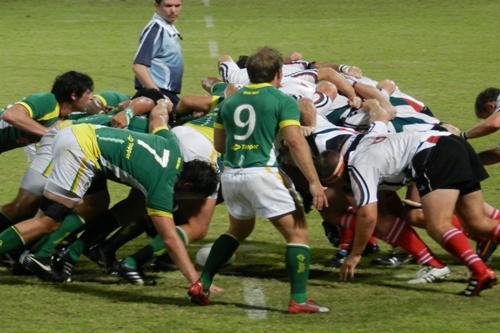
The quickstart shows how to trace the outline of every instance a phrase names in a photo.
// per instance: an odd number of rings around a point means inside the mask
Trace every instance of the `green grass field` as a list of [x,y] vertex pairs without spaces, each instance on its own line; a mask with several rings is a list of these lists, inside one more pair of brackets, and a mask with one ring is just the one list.
[[[0,332],[357,332],[500,332],[500,287],[483,292],[483,297],[468,299],[455,295],[465,287],[468,271],[431,241],[430,246],[451,266],[452,276],[446,282],[424,286],[410,286],[406,282],[419,268],[413,264],[397,270],[372,268],[369,259],[364,260],[353,283],[338,283],[338,271],[324,266],[334,252],[323,236],[318,214],[309,215],[313,260],[309,293],[315,300],[332,308],[330,315],[290,316],[285,313],[288,297],[288,284],[283,262],[284,242],[268,223],[260,220],[254,233],[240,249],[235,263],[216,279],[217,284],[225,288],[225,293],[213,297],[214,306],[200,308],[190,305],[185,297],[187,284],[179,272],[157,274],[157,287],[137,287],[119,283],[115,278],[104,275],[89,261],[83,260],[77,269],[74,283],[60,285],[44,283],[34,278],[10,276],[4,268],[0,268]],[[440,119],[466,129],[474,124],[473,103],[477,92],[489,86],[499,86],[500,23],[498,17],[500,2],[484,0],[399,1],[393,0],[322,0],[300,1],[185,0],[182,16],[177,25],[182,34],[186,69],[183,94],[203,94],[199,82],[205,76],[217,74],[216,59],[211,54],[209,45],[217,45],[219,54],[247,54],[264,45],[276,47],[284,53],[299,51],[309,60],[325,60],[358,65],[373,79],[392,78],[405,91],[426,102]],[[95,91],[114,90],[133,93],[131,64],[140,32],[152,15],[152,0],[1,0],[0,5],[0,105],[6,105],[32,93],[50,90],[55,75],[71,69],[86,72],[94,78]],[[0,203],[6,203],[14,197],[26,164],[23,152],[19,149],[0,156]],[[495,206],[500,207],[499,165],[488,168],[491,176],[483,185],[486,199]],[[205,242],[211,242],[226,228],[227,220],[224,208],[220,206],[213,221],[210,233]],[[499,133],[471,142],[477,150],[498,145]],[[147,240],[143,237],[121,251],[121,255],[128,254]],[[114,185],[112,195],[115,202],[123,196],[123,187]],[[500,272],[500,255],[496,254],[492,263],[493,268]],[[193,254],[201,244],[192,244],[189,251]],[[214,27],[207,27],[207,16],[213,20]]]

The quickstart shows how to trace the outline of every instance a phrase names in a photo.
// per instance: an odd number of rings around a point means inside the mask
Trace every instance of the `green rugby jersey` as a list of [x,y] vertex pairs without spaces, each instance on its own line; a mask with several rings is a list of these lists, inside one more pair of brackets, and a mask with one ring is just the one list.
[[219,108],[217,107],[205,115],[201,117],[192,120],[182,125],[183,126],[187,126],[192,128],[204,135],[208,140],[213,143],[214,139],[214,135],[213,131]]
[[[121,111],[113,111],[106,114],[99,114],[82,117],[72,120],[72,124],[90,124],[106,126],[111,126],[111,121],[114,116]],[[130,119],[130,122],[127,128],[129,130],[141,133],[149,133],[149,119],[144,116],[135,116]]]
[[[45,127],[49,127],[55,123],[59,119],[60,113],[60,107],[54,95],[50,93],[38,93],[24,98],[20,101],[15,103],[21,105],[27,109],[30,117]],[[31,143],[38,142],[40,137],[34,135],[23,131],[2,120],[5,109],[0,111],[0,153],[19,147],[25,146]]]
[[268,83],[252,84],[246,86],[229,98],[225,100],[219,111],[215,125],[215,129],[224,129],[226,137],[226,147],[224,157],[224,166],[232,168],[262,167],[269,166],[277,166],[275,147],[275,139],[279,130],[284,127],[292,125],[300,126],[300,115],[297,103],[290,97],[281,92]]
[[104,91],[93,95],[97,98],[98,98],[101,103],[105,106],[110,107],[114,107],[118,106],[122,102],[130,100],[130,97],[122,93],[115,91]]
[[172,216],[174,186],[182,166],[182,160],[180,150],[175,136],[165,128],[160,128],[154,134],[144,134],[131,131],[85,124],[71,126],[80,145],[86,156],[102,169],[107,176],[140,190],[145,194],[148,216]]
[[224,82],[218,82],[214,84],[211,89],[211,95],[220,97],[224,97],[224,92],[228,85],[228,83]]

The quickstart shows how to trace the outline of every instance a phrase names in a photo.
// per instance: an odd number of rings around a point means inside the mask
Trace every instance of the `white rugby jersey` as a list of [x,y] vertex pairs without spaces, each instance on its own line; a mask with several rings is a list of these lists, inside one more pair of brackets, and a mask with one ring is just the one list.
[[[370,126],[370,121],[369,114],[362,109],[353,109],[348,104],[348,99],[341,95],[337,96],[329,108],[317,111],[334,125],[345,127],[352,128],[358,131],[366,131]],[[426,131],[431,130],[436,125],[440,123],[440,120],[423,113],[415,112],[414,108],[408,105],[403,104],[394,106],[396,110],[396,116],[388,125],[389,133],[397,133],[407,131],[411,132],[416,131]]]
[[427,132],[414,132],[391,134],[378,134],[374,133],[366,135],[362,138],[354,149],[348,153],[348,161],[347,168],[352,192],[358,208],[377,201],[377,191],[385,186],[393,190],[397,189],[409,183],[411,179],[414,175],[412,169],[412,159],[418,152],[435,146],[436,142],[436,137],[452,135],[449,132],[429,131]]
[[288,77],[284,77],[281,81],[281,85],[279,89],[281,91],[287,95],[290,96],[296,100],[298,100],[301,98],[307,98],[313,101],[315,96],[316,88],[315,84],[311,84],[310,82],[303,80],[299,78]]
[[319,128],[314,131],[308,139],[309,142],[314,154],[318,155],[327,150],[341,151],[342,147],[348,140],[353,138],[360,133],[348,128],[335,126],[330,124],[330,126],[323,128]]
[[[425,108],[425,104],[417,99],[401,91],[397,85],[395,90],[389,97],[385,94],[389,99],[392,105],[396,106],[401,105],[405,105],[410,106],[413,110],[417,112],[421,112]],[[377,87],[378,82],[370,78],[366,77],[358,78],[344,74],[343,75],[346,80],[352,85],[359,82],[373,87]]]
[[[227,83],[236,84],[243,84],[245,85],[250,83],[250,81],[247,70],[246,68],[239,68],[235,61],[228,61],[222,62],[219,66],[219,73],[223,81]],[[307,62],[300,61],[289,64],[284,64],[282,68],[283,76],[289,76],[295,73],[300,78],[315,78],[313,82],[312,79],[308,79],[307,81],[314,83],[317,81],[317,71],[313,70],[306,70],[307,66]]]

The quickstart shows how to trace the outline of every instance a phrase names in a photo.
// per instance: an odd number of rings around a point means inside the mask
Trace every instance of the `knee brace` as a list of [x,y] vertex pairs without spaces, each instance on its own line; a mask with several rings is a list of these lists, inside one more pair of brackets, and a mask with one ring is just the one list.
[[40,208],[46,216],[47,216],[54,219],[59,222],[63,220],[63,219],[73,210],[69,208],[60,203],[56,202],[45,197],[42,197],[41,203],[40,204]]

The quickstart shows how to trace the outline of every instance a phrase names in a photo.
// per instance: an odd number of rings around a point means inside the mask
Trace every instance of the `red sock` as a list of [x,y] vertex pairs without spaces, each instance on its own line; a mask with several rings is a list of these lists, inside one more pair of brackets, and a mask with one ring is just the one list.
[[470,245],[469,241],[463,232],[456,228],[453,227],[446,232],[445,232],[441,239],[442,245],[446,250],[458,258],[475,274],[483,274],[487,270],[487,266],[485,264],[478,256],[473,250]]
[[463,229],[461,222],[457,216],[455,215],[453,215],[452,221],[452,225],[456,228],[460,230],[464,230]]
[[491,232],[493,236],[493,240],[497,242],[500,242],[500,223],[498,223],[492,230]]
[[494,208],[492,212],[489,216],[491,219],[496,219],[494,220],[500,221],[500,210],[499,210],[495,208]]
[[381,238],[393,246],[399,246],[417,259],[420,264],[426,265],[438,268],[441,268],[445,266],[444,264],[434,257],[430,250],[418,235],[411,227],[408,223],[401,219],[397,218],[388,234]]
[[341,234],[340,235],[339,248],[343,250],[349,251],[351,247],[354,238],[355,216],[353,213],[348,213],[340,217]]
[[368,242],[368,244],[373,245],[373,246],[377,245],[377,238],[375,236],[371,236]]

